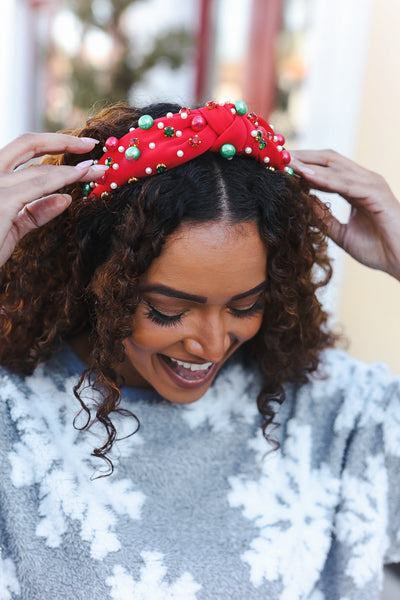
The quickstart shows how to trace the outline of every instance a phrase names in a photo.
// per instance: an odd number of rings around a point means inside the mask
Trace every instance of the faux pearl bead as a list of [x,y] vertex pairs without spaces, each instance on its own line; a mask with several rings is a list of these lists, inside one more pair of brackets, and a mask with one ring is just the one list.
[[232,144],[226,143],[221,146],[220,150],[220,154],[225,158],[229,159],[233,157],[236,153],[236,149]]
[[138,124],[139,128],[143,130],[147,130],[151,128],[154,122],[153,118],[149,115],[143,115],[138,119]]
[[117,184],[118,183],[113,182],[110,184],[110,188],[112,189],[116,189],[118,187]]
[[152,149],[154,149],[156,146],[154,142],[150,142],[149,144],[149,148]]
[[119,152],[121,153],[125,151],[125,150],[124,146],[119,146],[118,149]]
[[136,128],[132,127],[129,129],[129,132],[133,132],[135,129]]
[[146,174],[149,175],[152,173],[152,169],[149,167],[148,166],[145,170]]
[[191,124],[191,128],[192,130],[197,132],[202,130],[206,126],[206,122],[204,118],[200,115],[195,115],[192,120]]
[[245,149],[245,153],[247,154],[251,154],[252,152],[252,148],[248,146]]
[[118,146],[118,139],[114,136],[112,136],[108,138],[105,143],[105,146],[107,150],[111,151],[115,150]]
[[270,158],[269,157],[265,157],[264,159],[264,163],[268,164],[270,162]]
[[125,153],[125,158],[129,161],[133,160],[137,160],[140,157],[141,153],[138,147],[136,146],[132,146],[128,148]]
[[232,107],[231,109],[231,113],[234,114],[236,114],[236,109]]
[[163,129],[164,128],[164,124],[163,122],[159,122],[157,125],[157,126],[159,129]]
[[238,101],[234,104],[236,112],[241,116],[245,115],[247,112],[247,106],[245,102],[243,101]]
[[115,163],[112,165],[112,167],[115,171],[116,170],[119,168],[119,164]]
[[173,113],[172,112],[168,112],[166,116],[168,118],[169,118],[173,117]]
[[188,113],[184,112],[182,112],[180,116],[181,116],[182,119],[187,119],[188,115]]
[[175,134],[177,136],[175,137],[180,137],[182,136],[182,132],[181,130],[177,130]]
[[184,152],[182,150],[178,150],[176,154],[177,154],[178,157],[182,157],[184,156]]
[[282,152],[283,148],[280,144],[279,146],[278,144],[277,149],[279,152]]

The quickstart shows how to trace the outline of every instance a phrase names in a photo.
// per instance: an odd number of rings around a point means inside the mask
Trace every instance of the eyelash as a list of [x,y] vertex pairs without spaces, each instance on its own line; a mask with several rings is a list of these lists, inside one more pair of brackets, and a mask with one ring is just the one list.
[[[155,324],[166,327],[177,326],[181,324],[182,318],[186,312],[185,311],[177,315],[167,316],[160,312],[147,302],[148,309],[144,315]],[[263,310],[263,303],[261,298],[258,298],[256,302],[252,306],[247,309],[242,310],[231,308],[229,308],[229,312],[235,317],[240,319],[251,318]]]

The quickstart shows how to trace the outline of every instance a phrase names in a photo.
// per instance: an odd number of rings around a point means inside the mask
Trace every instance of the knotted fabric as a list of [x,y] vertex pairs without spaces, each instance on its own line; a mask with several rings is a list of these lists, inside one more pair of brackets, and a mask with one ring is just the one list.
[[93,184],[90,197],[99,197],[107,195],[118,187],[127,183],[133,183],[138,179],[160,173],[193,159],[207,151],[219,152],[228,159],[236,155],[245,155],[254,158],[272,170],[292,170],[286,166],[290,161],[290,154],[283,148],[284,140],[283,135],[275,134],[273,129],[264,119],[248,112],[244,102],[218,104],[214,102],[208,102],[206,106],[196,109],[183,108],[176,114],[169,113],[164,117],[153,120],[151,116],[145,114],[139,119],[138,127],[132,129],[119,140],[115,137],[108,138],[105,145],[105,152],[98,164],[107,164],[110,168],[102,178]]

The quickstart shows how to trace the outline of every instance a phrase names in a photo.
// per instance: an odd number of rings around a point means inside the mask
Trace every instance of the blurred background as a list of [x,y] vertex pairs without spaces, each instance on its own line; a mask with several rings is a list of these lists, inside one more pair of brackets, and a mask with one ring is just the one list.
[[[396,0],[145,0],[2,0],[0,29],[0,107],[3,117],[0,126],[0,141],[2,145],[23,131],[55,130],[82,125],[88,116],[112,101],[123,100],[139,105],[158,100],[173,100],[186,107],[209,100],[245,100],[251,110],[264,116],[286,137],[286,147],[333,148],[385,177],[400,199],[400,185],[396,148],[400,136],[398,58],[400,54],[400,3]],[[334,322],[340,325],[349,341],[348,349],[355,356],[366,361],[381,360],[389,364],[394,372],[400,373],[400,285],[387,276],[362,267],[332,245],[331,252],[335,268],[335,276],[323,298]],[[394,600],[400,597],[394,569],[387,574],[384,598]],[[343,200],[329,197],[336,215],[345,220],[348,210]]]

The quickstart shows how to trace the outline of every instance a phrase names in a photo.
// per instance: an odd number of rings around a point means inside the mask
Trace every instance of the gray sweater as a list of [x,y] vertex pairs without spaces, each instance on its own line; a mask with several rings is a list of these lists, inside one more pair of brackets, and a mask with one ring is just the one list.
[[[83,366],[66,346],[63,351],[26,379],[0,371],[0,600],[378,600],[382,579],[382,564],[400,560],[400,379],[392,378],[383,364],[367,366],[336,350],[325,352],[321,369],[327,375],[299,388],[287,386],[287,398],[277,414],[280,425],[274,432],[282,447],[273,453],[261,433],[256,397],[260,385],[257,374],[238,365],[226,366],[205,396],[191,405],[179,405],[163,400],[154,391],[124,388],[122,405],[140,417],[140,433],[118,442],[113,453],[115,472],[111,477],[96,479],[102,462],[90,457],[91,449],[105,437],[101,427],[84,433],[71,427],[78,405],[71,391]],[[118,431],[121,438],[136,426],[130,418],[118,418]]]

